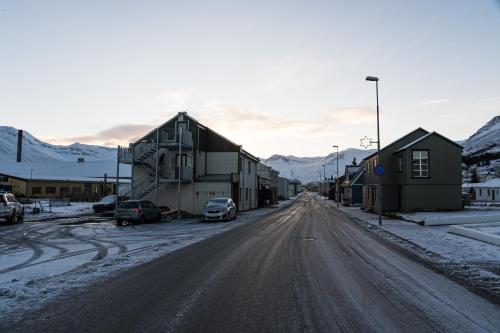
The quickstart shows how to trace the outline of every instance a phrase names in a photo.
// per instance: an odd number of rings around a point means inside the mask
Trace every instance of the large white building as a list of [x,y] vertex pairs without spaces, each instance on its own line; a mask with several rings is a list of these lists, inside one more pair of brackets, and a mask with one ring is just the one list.
[[183,111],[139,140],[131,144],[129,150],[121,154],[121,162],[132,164],[132,197],[136,199],[146,199],[174,210],[180,205],[180,209],[196,215],[201,214],[203,207],[210,198],[221,197],[231,197],[237,205],[239,211],[257,208],[257,167],[258,159],[246,151],[239,145],[229,140],[190,117]]

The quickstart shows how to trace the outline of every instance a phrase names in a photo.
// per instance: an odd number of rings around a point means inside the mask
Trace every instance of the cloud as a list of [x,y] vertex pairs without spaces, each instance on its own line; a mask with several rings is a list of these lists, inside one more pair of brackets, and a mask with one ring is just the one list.
[[342,108],[339,108],[329,112],[329,117],[339,124],[352,124],[350,125],[369,123],[376,121],[376,112],[373,108],[367,107],[346,107]]
[[234,106],[222,104],[215,99],[206,100],[202,103],[201,112],[196,113],[195,116],[200,122],[216,130],[223,130],[229,132],[248,130],[256,132],[283,131],[288,132],[292,131],[302,133],[307,133],[313,130],[318,130],[324,127],[323,119],[319,118],[314,120],[292,119],[285,117],[279,117],[266,113],[254,110],[246,109]]
[[109,146],[124,145],[128,145],[128,143],[136,141],[154,128],[152,125],[128,124],[122,124],[102,130],[93,135],[68,137],[51,139],[49,138],[44,139],[54,144],[69,144],[77,142],[88,144],[95,144]]
[[159,101],[164,112],[177,112],[189,109],[193,103],[193,95],[192,91],[183,89],[179,89],[167,92],[157,97],[158,101]]
[[432,100],[426,101],[422,104],[426,105],[435,104],[448,103],[451,101],[448,99],[434,99],[436,100]]

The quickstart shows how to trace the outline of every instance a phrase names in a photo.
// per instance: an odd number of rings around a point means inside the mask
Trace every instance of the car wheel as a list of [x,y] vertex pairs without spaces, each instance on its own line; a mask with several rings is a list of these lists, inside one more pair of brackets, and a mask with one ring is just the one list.
[[146,219],[144,215],[142,216],[141,217],[139,221],[139,224],[145,224],[146,223]]
[[229,222],[230,220],[230,213],[228,212],[225,217],[225,222]]
[[116,225],[119,226],[123,226],[123,221],[122,220],[118,220],[117,218],[116,223]]
[[22,223],[22,222],[24,219],[24,208],[18,218],[18,221]]
[[14,210],[12,215],[8,220],[9,223],[11,224],[15,224],[17,221],[17,214],[15,210]]
[[162,218],[161,214],[162,213],[158,214],[159,215],[155,218],[155,222],[157,223],[160,223],[161,221],[161,216]]

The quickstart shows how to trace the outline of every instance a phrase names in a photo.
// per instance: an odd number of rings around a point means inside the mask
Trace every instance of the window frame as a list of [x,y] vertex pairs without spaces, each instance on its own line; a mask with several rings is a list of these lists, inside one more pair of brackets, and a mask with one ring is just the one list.
[[397,169],[399,173],[402,173],[404,169],[403,164],[403,155],[398,155],[397,160]]
[[[416,150],[411,150],[411,178],[414,179],[427,179],[431,178],[430,173],[431,173],[430,166],[430,153],[429,149],[414,149]],[[427,154],[427,176],[415,176],[414,173],[414,165],[413,160],[414,160],[413,156],[414,152],[426,152]],[[421,168],[420,171],[423,171]]]
[[45,194],[57,194],[57,187],[53,186],[46,186],[45,189]]

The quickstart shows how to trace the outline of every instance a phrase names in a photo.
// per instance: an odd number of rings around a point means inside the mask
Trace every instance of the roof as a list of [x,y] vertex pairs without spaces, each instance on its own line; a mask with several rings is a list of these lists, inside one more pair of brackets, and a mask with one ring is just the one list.
[[356,173],[361,167],[362,166],[356,165],[347,165],[346,168],[347,172],[350,173]]
[[[402,139],[418,131],[422,131],[426,133],[426,134],[429,133],[428,131],[420,127],[418,127],[418,128],[408,133],[396,140],[387,145],[380,149],[381,153],[383,151],[389,147],[395,144]],[[362,161],[368,160],[369,159],[377,154],[377,151],[375,151],[375,152],[365,157]]]
[[260,162],[260,159],[257,157],[256,157],[245,150],[241,149],[241,153],[247,157],[255,161],[256,162]]
[[470,183],[462,184],[462,187],[467,188],[500,188],[500,178],[494,178],[496,179],[491,179],[485,182],[481,183]]
[[353,179],[349,181],[346,181],[342,182],[341,186],[348,187],[348,186],[352,186],[361,176],[364,172],[364,168],[360,168],[355,174],[353,177]]
[[397,153],[407,149],[420,142],[432,136],[437,136],[444,140],[449,142],[457,146],[462,149],[463,149],[463,147],[455,142],[445,137],[438,133],[433,131],[433,132],[428,133],[425,135],[411,142],[395,151],[394,153]]
[[[109,180],[116,179],[116,161],[85,162],[81,163],[73,162],[8,162],[0,163],[0,173],[14,178],[23,179],[62,181],[71,181],[94,182],[103,180],[105,174]],[[131,174],[131,166],[120,164],[120,177],[130,178]]]

